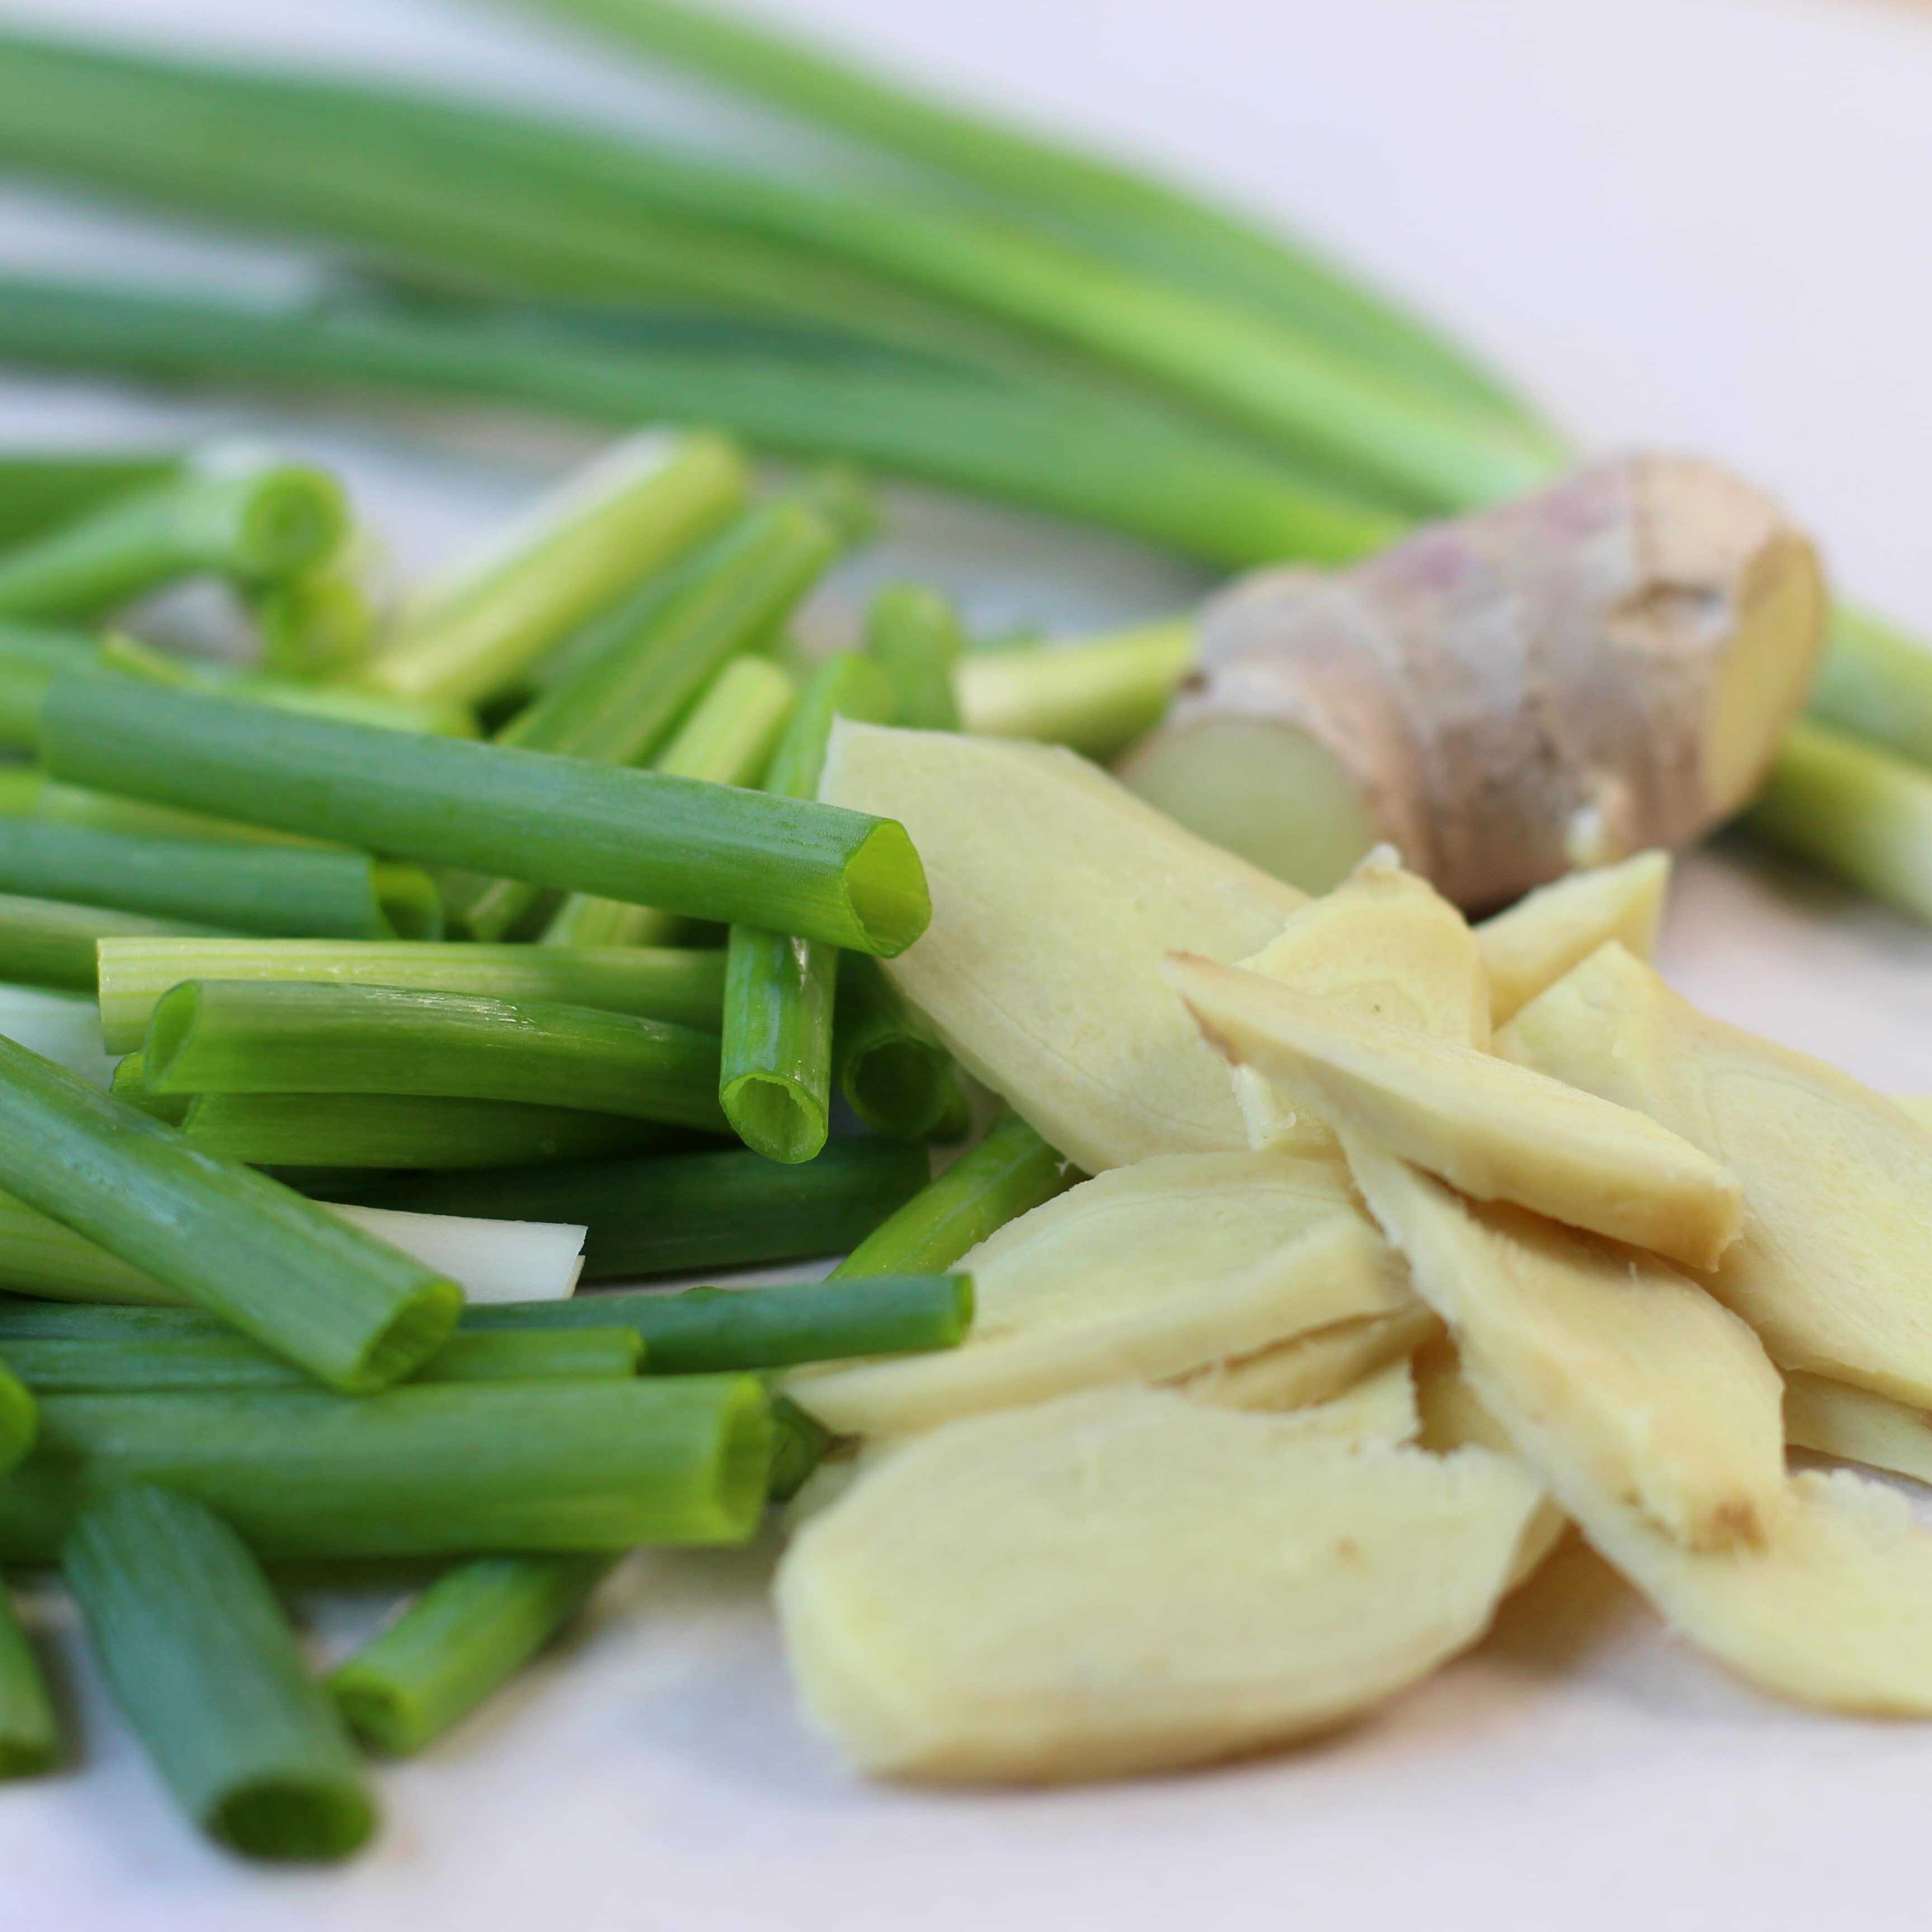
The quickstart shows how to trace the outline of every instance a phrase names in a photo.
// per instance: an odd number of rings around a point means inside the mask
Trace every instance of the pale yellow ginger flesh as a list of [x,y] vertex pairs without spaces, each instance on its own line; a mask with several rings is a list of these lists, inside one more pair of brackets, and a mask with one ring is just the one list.
[[1868,1390],[1800,1372],[1787,1376],[1784,1409],[1786,1438],[1791,1444],[1901,1474],[1921,1482],[1932,1483],[1932,1413],[1896,1402]]
[[[1299,910],[1270,944],[1238,963],[1249,971],[1388,1024],[1478,1047],[1489,1044],[1490,999],[1484,962],[1474,936],[1460,913],[1420,878],[1379,855],[1371,855],[1341,886]],[[1334,1137],[1324,1121],[1292,1108],[1268,1080],[1250,1067],[1235,1066],[1232,1074],[1251,1145],[1334,1149]]]
[[1648,852],[1616,866],[1581,872],[1533,892],[1510,909],[1482,922],[1474,933],[1487,974],[1491,1022],[1499,1029],[1522,1007],[1606,943],[1617,942],[1640,958],[1651,958],[1663,918],[1671,864],[1664,852]]
[[1396,1444],[1414,1442],[1422,1430],[1416,1380],[1406,1360],[1392,1363],[1329,1400],[1299,1408],[1277,1418],[1282,1427],[1307,1438],[1362,1444],[1376,1442]]
[[1475,1396],[1516,1442],[1518,1419],[1528,1417],[1556,1436],[1596,1487],[1629,1504],[1672,1539],[1700,1550],[1761,1544],[1785,1486],[1780,1380],[1751,1330],[1702,1289],[1648,1256],[1592,1240],[1514,1208],[1476,1206],[1383,1150],[1344,1136],[1354,1178],[1388,1237],[1408,1260],[1417,1291],[1448,1324]]
[[[1670,1624],[1710,1655],[1767,1690],[1848,1712],[1932,1716],[1932,1535],[1915,1523],[1903,1499],[1880,1486],[1845,1474],[1786,1478],[1768,1509],[1759,1504],[1756,1540],[1718,1550],[1693,1548],[1658,1525],[1655,1490],[1634,1491],[1608,1472],[1601,1444],[1579,1425],[1574,1410],[1518,1403],[1502,1377],[1488,1376],[1465,1336],[1464,1364],[1479,1400],[1592,1546],[1648,1598]],[[1684,1385],[1676,1400],[1694,1406],[1735,1378],[1730,1336],[1704,1362],[1690,1361],[1690,1329],[1682,1328],[1664,1343]],[[1420,1245],[1411,1253],[1418,1281],[1447,1282],[1445,1300],[1463,1281],[1458,1256]],[[1443,1412],[1425,1376],[1419,1394],[1426,1433]]]
[[1744,1232],[1708,1285],[1759,1333],[1777,1363],[1869,1388],[1916,1406],[1932,1408],[1932,1134],[1895,1105],[1831,1066],[1704,1015],[1670,989],[1652,968],[1615,945],[1604,948],[1522,1011],[1498,1038],[1498,1050],[1514,1061],[1648,1116],[1724,1163],[1744,1186]]
[[1156,1154],[1244,1148],[1247,1137],[1226,1076],[1159,978],[1162,956],[1178,946],[1226,960],[1246,957],[1276,936],[1302,894],[1184,830],[1073,754],[1046,746],[841,722],[834,727],[819,794],[829,802],[900,820],[919,848],[932,892],[933,920],[920,941],[886,968],[900,990],[930,1018],[956,1057],[1078,1168],[1094,1174]]
[[1325,890],[1372,845],[1384,841],[1466,909],[1498,906],[1571,870],[1693,840],[1741,807],[1762,783],[1803,700],[1824,640],[1826,591],[1813,546],[1766,496],[1715,465],[1646,454],[1590,467],[1529,498],[1438,524],[1342,573],[1290,569],[1256,574],[1221,596],[1204,614],[1197,664],[1162,726],[1121,762],[1126,781],[1178,819],[1310,890]]
[[1923,1127],[1932,1130],[1932,1096],[1894,1096],[1893,1104]]
[[1702,1269],[1713,1266],[1738,1234],[1743,1212],[1738,1184],[1718,1162],[1644,1114],[1472,1048],[1376,1022],[1238,969],[1181,955],[1168,962],[1168,975],[1209,1040],[1232,1064],[1254,1067],[1281,1090],[1290,1106],[1412,1162],[1478,1199],[1506,1201],[1556,1220],[1643,1247]]
[[1178,1380],[1174,1385],[1191,1399],[1230,1408],[1282,1412],[1331,1400],[1392,1363],[1406,1359],[1441,1331],[1442,1324],[1432,1311],[1419,1301],[1394,1314],[1348,1322],[1270,1348],[1249,1357],[1225,1361]]
[[1476,1448],[1442,1459],[1409,1448],[1328,1440],[1292,1419],[1232,1414],[1158,1390],[1120,1389],[952,1424],[897,1448],[806,1524],[779,1565],[776,1598],[788,1658],[807,1712],[854,1762],[872,1772],[936,1780],[1046,1782],[1149,1772],[1228,1757],[1330,1728],[1387,1699],[1477,1641],[1490,1624],[1540,1492],[1520,1465]]
[[[1418,1352],[1410,1364],[1421,1447],[1443,1455],[1473,1444],[1517,1460],[1508,1432],[1485,1406],[1462,1369],[1456,1346],[1444,1336],[1436,1339]],[[1546,1494],[1525,1528],[1510,1582],[1512,1590],[1528,1580],[1564,1539],[1570,1525],[1561,1507]]]
[[794,1371],[787,1391],[834,1432],[872,1436],[908,1434],[964,1414],[1034,1402],[1085,1388],[1168,1380],[1330,1324],[1405,1310],[1412,1301],[1402,1269],[1358,1206],[1340,1163],[1270,1153],[1160,1156],[1089,1180],[1000,1229],[958,1262],[975,1282],[976,1321],[962,1347],[932,1354]]

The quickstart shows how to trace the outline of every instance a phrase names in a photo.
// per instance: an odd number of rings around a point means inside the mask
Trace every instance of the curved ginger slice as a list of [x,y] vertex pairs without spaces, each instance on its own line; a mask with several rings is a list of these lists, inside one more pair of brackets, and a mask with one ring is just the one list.
[[1487,1628],[1540,1492],[1520,1466],[1477,1448],[1443,1460],[1408,1448],[1326,1441],[1288,1419],[1232,1414],[1147,1390],[1101,1391],[950,1425],[898,1448],[805,1527],[779,1566],[776,1597],[791,1666],[808,1712],[858,1765],[872,1772],[938,1780],[1047,1782],[1141,1772],[1225,1757],[1326,1729],[1383,1700],[1474,1642]]
[[1158,1157],[1089,1180],[999,1230],[958,1264],[975,1282],[976,1322],[961,1348],[914,1357],[800,1370],[787,1379],[788,1393],[835,1432],[871,1436],[905,1434],[956,1418],[1115,1383],[1165,1381],[1329,1324],[1406,1308],[1412,1300],[1402,1268],[1358,1206],[1341,1164],[1266,1153]]
[[1442,1330],[1440,1319],[1426,1304],[1414,1300],[1398,1313],[1358,1318],[1275,1345],[1252,1355],[1221,1362],[1177,1380],[1173,1385],[1192,1400],[1237,1410],[1285,1412],[1332,1400],[1392,1364],[1407,1359]]
[[1470,1048],[1370,1020],[1241,970],[1187,956],[1173,956],[1166,971],[1209,1040],[1232,1064],[1252,1066],[1282,1089],[1291,1102],[1426,1170],[1478,1199],[1508,1201],[1552,1219],[1708,1268],[1738,1234],[1743,1214],[1738,1184],[1714,1160],[1648,1117]]
[[1093,1174],[1158,1154],[1244,1148],[1247,1137],[1226,1073],[1160,980],[1162,956],[1176,946],[1229,959],[1246,956],[1275,937],[1305,896],[1179,826],[1072,752],[1043,746],[879,727],[839,720],[830,739],[819,795],[827,802],[900,820],[917,845],[932,890],[932,922],[918,943],[884,967],[895,984],[932,1022],[954,1055],[1078,1168]]
[[1612,1248],[1514,1209],[1477,1208],[1389,1154],[1349,1138],[1351,1168],[1383,1230],[1408,1260],[1418,1291],[1449,1323],[1474,1392],[1515,1442],[1526,1421],[1557,1437],[1598,1487],[1632,1505],[1670,1538],[1699,1550],[1762,1542],[1785,1489],[1780,1380],[1753,1333],[1703,1289],[1647,1256]]

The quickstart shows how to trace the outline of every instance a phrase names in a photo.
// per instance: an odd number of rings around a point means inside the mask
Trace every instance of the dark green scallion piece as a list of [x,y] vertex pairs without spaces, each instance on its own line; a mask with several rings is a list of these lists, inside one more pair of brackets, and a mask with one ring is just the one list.
[[940,1137],[962,1100],[952,1060],[931,1028],[898,992],[877,962],[861,954],[842,955],[835,1016],[835,1061],[838,1088],[858,1118],[876,1132],[891,1138],[922,1142]]
[[178,473],[185,459],[176,452],[13,450],[0,457],[0,544],[16,544],[92,513],[115,498],[167,481]]
[[[810,1161],[824,1145],[828,1128],[838,950],[820,940],[766,926],[739,923],[732,928],[728,952],[718,1099],[730,1124],[748,1146],[772,1160],[790,1163]],[[815,796],[832,724],[840,715],[879,722],[891,715],[892,686],[875,663],[846,652],[826,662],[806,687],[765,778],[766,793],[803,800]]]
[[895,955],[923,932],[931,913],[922,867],[902,826],[824,805],[507,747],[406,735],[116,678],[58,679],[43,710],[44,757],[56,778],[437,863],[670,908],[698,917],[761,924],[861,950]]
[[358,1189],[352,1198],[374,1204],[422,1212],[586,1225],[584,1280],[612,1280],[799,1260],[846,1252],[926,1185],[930,1164],[922,1148],[868,1138],[833,1140],[814,1161],[794,1165],[776,1163],[742,1148],[650,1158],[572,1162],[471,1174],[400,1175]]
[[144,1082],[156,1094],[418,1094],[578,1108],[702,1129],[724,1126],[716,1094],[718,1046],[714,1036],[664,1022],[559,1004],[366,986],[261,981],[194,981],[172,989],[155,1005],[142,1052]]
[[647,1543],[706,1544],[742,1541],[757,1526],[767,1490],[773,1436],[765,1395],[755,1376],[697,1376],[639,1379],[412,1384],[358,1400],[294,1390],[49,1396],[37,1448],[0,1486],[0,1550],[8,1560],[42,1561],[54,1555],[82,1510],[132,1483],[155,1482],[217,1509],[259,1555],[278,1558],[466,1556],[484,1553],[620,1552]]
[[217,928],[292,937],[434,940],[441,931],[442,910],[433,881],[417,866],[386,864],[352,852],[194,842],[124,834],[20,818],[0,818],[0,892],[40,898],[60,892],[85,903]]
[[290,1860],[339,1859],[356,1850],[374,1829],[376,1814],[345,1728],[325,1690],[311,1678],[287,1619],[255,1560],[231,1528],[201,1501],[144,1484],[104,1497],[78,1514],[62,1550],[63,1566],[112,1690],[183,1810],[211,1837],[250,1856]]
[[374,1390],[410,1372],[438,1347],[454,1326],[463,1300],[456,1285],[284,1186],[195,1148],[181,1133],[5,1040],[0,1039],[0,1186],[218,1315],[269,1349],[346,1392]]
[[674,1292],[641,1291],[580,1295],[560,1300],[472,1306],[464,1313],[465,1332],[628,1324],[644,1338],[646,1378],[781,1367],[810,1362],[956,1347],[970,1328],[973,1311],[972,1282],[966,1276],[934,1274],[742,1288],[700,1288]]
[[788,1397],[778,1395],[771,1404],[775,1431],[775,1446],[769,1493],[772,1502],[783,1503],[796,1496],[832,1447],[834,1438],[830,1431]]
[[38,1402],[32,1392],[8,1364],[0,1363],[0,1476],[18,1464],[32,1448],[38,1430]]

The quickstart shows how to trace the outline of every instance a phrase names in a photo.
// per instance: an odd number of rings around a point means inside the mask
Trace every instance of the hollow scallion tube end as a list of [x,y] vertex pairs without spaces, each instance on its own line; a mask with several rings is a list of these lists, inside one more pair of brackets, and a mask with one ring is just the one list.
[[485,1701],[580,1611],[618,1559],[600,1555],[482,1558],[447,1571],[406,1608],[400,1617],[331,1674],[327,1687],[347,1724],[371,1748],[393,1756],[418,1750]]
[[831,1432],[788,1397],[780,1396],[772,1403],[775,1444],[770,1483],[770,1498],[776,1504],[788,1502],[800,1491],[831,1447],[834,1439]]
[[376,1816],[350,1742],[328,1695],[311,1679],[287,1621],[254,1558],[227,1524],[200,1502],[144,1484],[112,1494],[82,1511],[63,1546],[62,1563],[112,1690],[182,1808],[209,1835],[245,1855],[272,1860],[329,1860],[349,1856],[368,1838]]
[[835,1064],[839,1089],[859,1118],[874,1131],[891,1138],[914,1141],[936,1138],[960,1096],[951,1058],[932,1031],[895,988],[876,962],[861,954],[842,955],[835,1016]]

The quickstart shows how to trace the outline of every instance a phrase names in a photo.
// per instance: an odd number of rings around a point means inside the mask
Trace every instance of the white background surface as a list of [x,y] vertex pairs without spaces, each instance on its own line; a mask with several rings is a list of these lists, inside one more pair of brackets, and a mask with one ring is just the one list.
[[[180,1826],[60,1632],[86,1768],[0,1792],[0,1927],[279,1932],[281,1928],[792,1928],[797,1932],[1165,1925],[1624,1928],[1921,1926],[1932,1730],[1824,1720],[1759,1700],[1678,1648],[1587,1557],[1568,1556],[1514,1603],[1489,1645],[1369,1724],[1310,1751],[1209,1775],[1042,1796],[937,1796],[858,1787],[794,1718],[762,1595],[770,1550],[637,1564],[582,1639],[441,1747],[382,1778],[388,1825],[375,1853],[339,1874],[256,1874],[208,1852]],[[1655,440],[1724,455],[1774,487],[1822,533],[1841,582],[1932,628],[1929,547],[1932,14],[1845,0],[785,0],[788,10],[986,98],[1146,153],[1300,219],[1458,322],[1586,437],[1607,447]],[[1932,1090],[1932,940],[1744,854],[1689,864],[1668,938],[1672,976],[1701,1001],[1894,1088]],[[742,124],[508,19],[389,0],[15,0],[10,17],[284,52],[721,135]],[[0,442],[251,427],[340,463],[410,562],[440,556],[583,447],[568,439],[366,417],[356,422],[0,377]],[[916,567],[961,592],[983,623],[1096,622],[1171,605],[1194,580],[1126,545],[906,492],[887,552],[820,600],[824,633],[849,623],[859,577]],[[106,272],[189,266],[212,280],[295,273],[272,256],[0,192],[0,261]],[[374,1602],[322,1617],[333,1645],[375,1613]]]

